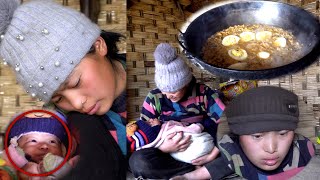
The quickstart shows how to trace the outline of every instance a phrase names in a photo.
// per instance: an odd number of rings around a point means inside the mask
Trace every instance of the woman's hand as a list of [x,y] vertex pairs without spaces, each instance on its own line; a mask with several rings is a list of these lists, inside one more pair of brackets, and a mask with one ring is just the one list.
[[75,156],[70,159],[69,159],[68,163],[74,168],[76,166],[80,159],[80,155],[77,155]]
[[219,149],[216,147],[214,147],[212,151],[208,154],[202,156],[196,159],[192,160],[192,164],[195,165],[202,165],[207,163],[215,159],[219,153]]
[[177,151],[181,152],[184,151],[188,148],[191,143],[191,136],[189,135],[184,137],[183,132],[176,132],[178,133],[173,133],[168,135],[165,139],[163,143],[161,144],[159,148],[162,152],[166,153],[179,152]]

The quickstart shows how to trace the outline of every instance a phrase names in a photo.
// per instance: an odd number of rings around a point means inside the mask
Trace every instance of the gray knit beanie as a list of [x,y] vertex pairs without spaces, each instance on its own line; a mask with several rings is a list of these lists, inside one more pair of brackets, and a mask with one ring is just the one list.
[[100,30],[98,26],[92,22],[84,15],[75,10],[63,6],[49,0],[40,0],[27,2],[19,6],[18,0],[0,0],[0,56],[4,59],[4,63],[12,67],[16,73],[17,80],[31,96],[39,98],[45,102],[49,102],[53,94],[66,79],[72,71],[79,63],[89,50],[100,34]]
[[251,134],[271,131],[290,130],[295,130],[297,126],[299,120],[298,97],[293,93],[282,88],[269,86],[261,86],[263,87],[254,88],[247,91],[239,95],[227,106],[226,111],[226,115],[229,127],[232,133],[239,135],[247,135]]
[[156,85],[161,91],[166,92],[175,92],[181,89],[191,82],[192,78],[192,74],[189,67],[188,66],[181,57],[177,56],[175,49],[173,47],[166,43],[162,43],[157,46],[157,47],[154,53],[155,63],[155,81]]

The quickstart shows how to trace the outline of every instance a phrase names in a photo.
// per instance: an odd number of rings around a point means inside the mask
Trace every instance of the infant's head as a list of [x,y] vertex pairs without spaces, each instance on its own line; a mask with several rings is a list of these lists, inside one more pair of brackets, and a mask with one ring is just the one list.
[[66,132],[63,126],[58,120],[53,117],[45,117],[37,118],[23,117],[17,121],[12,127],[9,134],[10,145],[11,144],[22,149],[25,154],[25,157],[30,161],[37,163],[41,162],[46,154],[50,153],[59,156],[63,157],[65,156],[67,145],[68,147]]
[[35,133],[31,133],[21,136],[18,140],[18,146],[23,150],[26,155],[27,159],[28,159],[37,163],[41,162],[47,153],[51,153],[62,157],[63,155],[63,146],[59,138],[58,138],[54,135],[49,133],[37,132],[33,132]]

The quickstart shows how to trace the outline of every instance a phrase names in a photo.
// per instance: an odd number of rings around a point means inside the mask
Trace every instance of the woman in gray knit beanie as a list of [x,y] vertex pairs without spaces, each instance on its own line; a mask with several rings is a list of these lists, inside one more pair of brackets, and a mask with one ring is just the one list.
[[[218,144],[221,154],[219,158],[192,172],[172,179],[219,179],[238,176],[238,177],[252,180],[267,179],[289,179],[295,176],[299,176],[301,170],[308,168],[306,172],[310,172],[310,167],[307,167],[309,162],[315,155],[315,151],[313,143],[307,138],[293,132],[297,127],[299,115],[298,98],[294,93],[278,87],[265,86],[251,89],[237,96],[226,108],[226,115],[231,134],[223,136]],[[320,166],[314,163],[320,162],[317,158],[312,161],[314,167]]]
[[[188,148],[192,149],[193,145],[190,146],[191,142],[191,135],[184,135],[183,132],[177,132],[165,136],[163,141],[159,147],[154,147],[146,148],[133,152],[129,160],[130,167],[133,173],[136,178],[167,179],[178,174],[182,174],[194,170],[195,166],[202,165],[216,158],[219,152],[217,147],[215,146],[216,140],[217,127],[220,121],[220,118],[225,107],[221,99],[221,94],[217,91],[201,83],[197,83],[191,72],[189,67],[182,58],[176,54],[176,49],[169,44],[165,43],[161,43],[156,48],[154,52],[155,64],[155,82],[157,87],[149,92],[143,104],[141,115],[141,121],[151,122],[157,120],[161,122],[162,126],[162,130],[166,128],[165,122],[176,121],[184,125],[198,125],[193,127],[204,127],[203,132],[207,135],[207,138],[202,138],[204,148],[198,147],[197,151],[192,154],[195,159],[188,160],[190,157],[181,158],[184,162],[174,159],[170,154],[184,151]],[[192,141],[198,141],[195,137]],[[199,152],[202,152],[199,158]]]
[[[125,161],[126,147],[124,117],[125,119],[125,91],[126,83],[125,56],[119,54],[116,44],[123,36],[117,33],[101,31],[97,25],[93,23],[84,15],[73,9],[62,6],[52,1],[36,0],[20,4],[19,0],[0,0],[0,55],[3,59],[3,63],[9,65],[15,73],[17,80],[32,97],[36,97],[47,103],[54,103],[56,107],[66,112],[75,111],[67,114],[69,123],[75,129],[74,133],[82,138],[80,147],[81,157],[78,167],[71,174],[73,179],[102,179],[107,176],[113,179],[125,179]],[[117,135],[114,140],[110,132],[115,131]]]

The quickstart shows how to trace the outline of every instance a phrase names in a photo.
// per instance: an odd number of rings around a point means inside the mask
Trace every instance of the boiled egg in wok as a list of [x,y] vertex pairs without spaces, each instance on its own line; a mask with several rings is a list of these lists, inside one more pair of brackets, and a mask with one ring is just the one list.
[[236,63],[229,66],[228,68],[231,69],[243,70],[247,68],[248,64],[244,62],[238,62],[240,63]]
[[270,57],[270,53],[262,51],[258,53],[258,57],[263,58],[261,59],[266,59]]
[[274,41],[274,43],[273,41],[274,46],[279,47],[285,47],[286,45],[286,39],[283,37],[277,37]]
[[261,32],[257,32],[256,35],[256,40],[260,41],[264,41],[270,39],[272,36],[272,32],[268,31],[259,31]]
[[234,45],[238,43],[240,39],[238,36],[234,35],[229,35],[225,37],[224,37],[222,41],[222,45],[227,46],[229,46]]
[[243,32],[239,35],[241,39],[241,40],[245,42],[248,42],[255,39],[255,33],[251,32]]
[[245,60],[247,57],[248,56],[246,51],[244,49],[238,48],[234,48],[236,49],[232,49],[228,50],[228,55],[232,58],[236,60],[241,61]]

